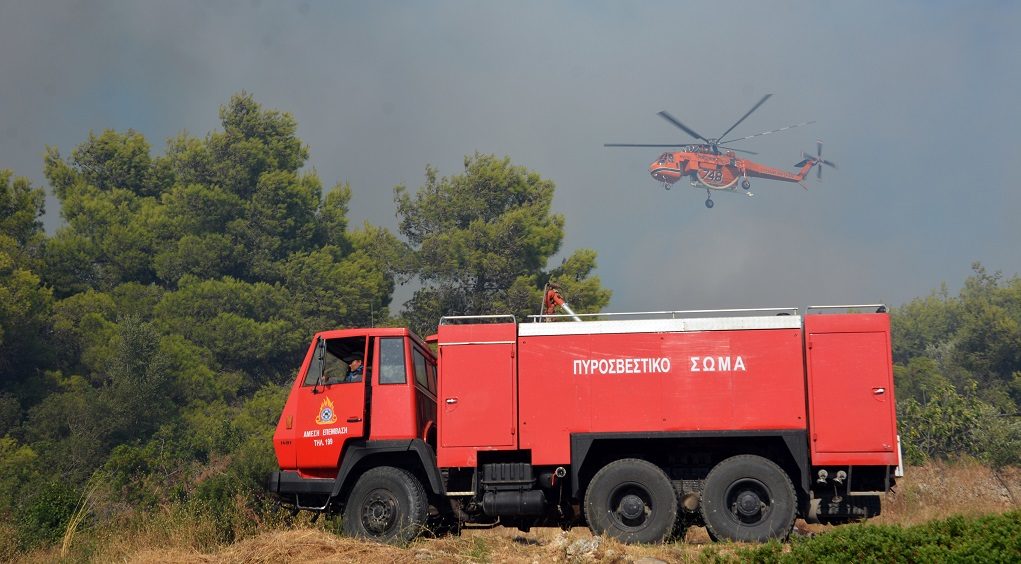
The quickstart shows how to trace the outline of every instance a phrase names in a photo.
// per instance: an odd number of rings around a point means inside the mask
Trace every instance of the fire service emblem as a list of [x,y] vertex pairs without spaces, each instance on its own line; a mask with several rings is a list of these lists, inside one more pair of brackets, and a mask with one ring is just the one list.
[[329,398],[325,398],[321,405],[319,413],[315,420],[318,425],[325,425],[335,423],[337,420],[337,416],[334,410],[334,406],[332,402]]

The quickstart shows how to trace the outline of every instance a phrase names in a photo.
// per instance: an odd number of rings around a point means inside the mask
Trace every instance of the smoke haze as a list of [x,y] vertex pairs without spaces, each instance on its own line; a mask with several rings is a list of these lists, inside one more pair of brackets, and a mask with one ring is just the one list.
[[[162,153],[166,139],[184,130],[199,137],[218,127],[217,108],[240,90],[250,91],[263,106],[293,113],[323,185],[351,182],[351,224],[367,221],[394,229],[393,185],[420,186],[428,163],[445,175],[461,173],[464,155],[477,151],[506,156],[556,182],[555,210],[567,216],[564,255],[581,246],[597,250],[603,284],[614,291],[610,311],[785,306],[831,303],[902,303],[947,283],[956,289],[975,260],[1011,275],[1021,271],[1021,197],[1013,177],[1021,154],[1021,88],[1020,4],[1000,2],[641,2],[171,2],[1,2],[0,7],[0,165],[43,185],[42,156],[48,143],[66,155],[93,130],[134,128]],[[826,156],[840,165],[804,191],[795,184],[753,180],[754,198],[720,193],[712,210],[704,208],[705,194],[680,183],[666,192],[646,172],[659,149],[603,148],[605,142],[679,143],[691,140],[654,114],[664,109],[710,138],[725,130],[767,92],[775,95],[731,134],[745,135],[811,119],[816,124],[737,145],[759,153],[753,160],[788,170],[822,138]],[[46,225],[51,233],[60,223],[56,200],[49,198]]]

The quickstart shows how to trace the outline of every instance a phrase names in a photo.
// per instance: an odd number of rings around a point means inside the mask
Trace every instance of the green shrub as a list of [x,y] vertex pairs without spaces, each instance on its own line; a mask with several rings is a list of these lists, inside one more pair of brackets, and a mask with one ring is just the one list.
[[786,553],[778,543],[770,543],[757,548],[738,551],[736,558],[741,561],[762,562],[793,562],[798,563],[833,562],[1017,562],[1021,557],[1021,510],[1008,513],[976,518],[954,517],[905,528],[894,525],[851,525],[807,539],[795,539]]
[[64,482],[54,481],[46,484],[28,501],[18,514],[18,534],[20,543],[23,548],[30,548],[56,542],[63,536],[67,523],[74,512],[81,496],[80,492]]

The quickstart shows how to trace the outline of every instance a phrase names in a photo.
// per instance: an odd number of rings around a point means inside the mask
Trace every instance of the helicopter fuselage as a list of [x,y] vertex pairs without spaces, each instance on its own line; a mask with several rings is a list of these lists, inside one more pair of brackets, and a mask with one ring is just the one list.
[[814,165],[814,161],[803,162],[799,172],[793,173],[737,157],[733,152],[714,152],[710,149],[706,151],[691,151],[665,152],[649,166],[649,172],[654,179],[665,184],[673,184],[686,177],[708,189],[717,190],[733,190],[739,180],[753,177],[790,182],[800,182]]

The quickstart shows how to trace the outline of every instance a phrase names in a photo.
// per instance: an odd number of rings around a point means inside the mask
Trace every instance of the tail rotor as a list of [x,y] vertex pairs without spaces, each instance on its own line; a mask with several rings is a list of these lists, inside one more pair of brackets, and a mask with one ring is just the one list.
[[[822,140],[817,140],[817,154],[814,156],[802,152],[802,159],[801,163],[811,162],[815,165],[826,165],[835,169],[838,168],[836,164],[828,160],[822,159]],[[817,166],[817,179],[821,181],[822,177],[822,166]]]

